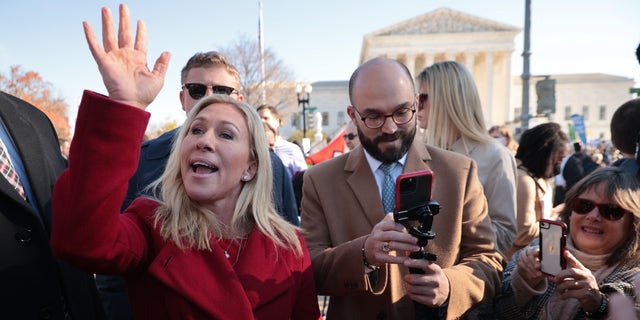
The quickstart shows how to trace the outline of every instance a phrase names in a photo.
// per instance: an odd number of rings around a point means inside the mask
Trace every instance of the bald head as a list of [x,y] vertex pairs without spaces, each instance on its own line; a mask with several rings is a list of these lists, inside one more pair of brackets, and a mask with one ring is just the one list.
[[[347,106],[347,113],[358,129],[361,146],[374,158],[385,163],[395,162],[407,153],[414,139],[417,121],[415,116],[417,99],[414,84],[409,71],[404,65],[395,60],[384,58],[376,58],[366,62],[355,70],[350,80],[349,87],[351,106]],[[378,126],[374,125],[367,126],[364,119],[383,119],[382,124]],[[396,114],[411,116],[398,123]]]
[[399,89],[410,92],[415,94],[415,86],[409,70],[401,63],[396,60],[387,58],[373,58],[360,65],[353,73],[349,82],[349,96],[351,104],[354,105],[358,102],[353,101],[357,98],[356,90],[364,89],[378,88]]

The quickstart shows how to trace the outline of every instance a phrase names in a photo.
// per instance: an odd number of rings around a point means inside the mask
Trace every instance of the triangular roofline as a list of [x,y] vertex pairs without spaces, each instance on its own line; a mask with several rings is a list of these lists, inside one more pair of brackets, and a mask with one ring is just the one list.
[[[407,33],[398,33],[398,31],[407,30],[433,20],[441,19],[464,21],[469,25],[476,25],[478,29],[476,30],[458,30],[454,33],[463,32],[467,33],[478,32],[520,32],[522,28],[498,22],[445,7],[441,8],[437,9],[404,21],[378,30],[365,35],[365,37],[374,36],[385,36],[397,34],[401,35]],[[436,32],[439,33],[451,33],[449,32]]]
[[465,34],[474,34],[474,38],[481,37],[481,34],[507,39],[511,39],[521,32],[521,28],[483,18],[448,8],[443,7],[367,34],[364,36],[361,50],[360,63],[364,62],[365,55],[368,51],[370,44],[375,42],[379,38],[394,37],[398,38],[409,37],[419,37],[419,39],[424,39],[436,37],[440,39],[450,36],[454,38],[458,39]]

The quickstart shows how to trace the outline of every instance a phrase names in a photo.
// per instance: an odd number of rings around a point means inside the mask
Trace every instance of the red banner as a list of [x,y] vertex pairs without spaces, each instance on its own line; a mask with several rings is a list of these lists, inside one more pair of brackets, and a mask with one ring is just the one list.
[[344,153],[346,148],[345,143],[343,136],[345,132],[344,129],[339,132],[335,138],[331,141],[322,149],[310,155],[306,159],[307,165],[314,165],[324,161],[340,155]]

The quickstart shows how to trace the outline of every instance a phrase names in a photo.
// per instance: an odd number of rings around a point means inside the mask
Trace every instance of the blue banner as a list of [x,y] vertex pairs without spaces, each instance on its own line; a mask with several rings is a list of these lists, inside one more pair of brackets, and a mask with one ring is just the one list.
[[571,117],[575,130],[575,131],[583,145],[586,146],[587,144],[586,134],[586,130],[583,116],[578,114],[573,114]]

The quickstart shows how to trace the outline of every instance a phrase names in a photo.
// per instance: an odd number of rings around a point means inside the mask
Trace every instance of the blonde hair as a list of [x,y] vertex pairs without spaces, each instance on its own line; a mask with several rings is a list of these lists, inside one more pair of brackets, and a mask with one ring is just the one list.
[[467,154],[467,141],[474,141],[486,145],[495,141],[487,132],[480,100],[474,80],[470,72],[460,63],[453,61],[444,61],[432,65],[426,68],[418,75],[417,80],[420,87],[426,85],[428,89],[430,107],[427,128],[427,140],[429,144],[442,148],[449,149],[454,142],[461,139]]
[[[155,224],[160,226],[160,232],[164,239],[173,242],[181,248],[185,247],[211,251],[210,237],[222,238],[224,231],[229,232],[234,240],[245,236],[247,225],[254,225],[277,246],[294,251],[299,256],[303,256],[303,249],[296,233],[297,228],[282,218],[275,210],[272,198],[272,167],[264,127],[256,111],[251,107],[228,96],[214,94],[201,99],[190,112],[175,141],[163,175],[152,186],[155,195],[160,194],[162,199],[155,199],[161,203],[155,213]],[[236,107],[243,115],[247,123],[249,135],[250,160],[257,162],[257,172],[252,180],[244,182],[228,229],[218,218],[216,214],[188,197],[182,180],[180,154],[181,144],[189,132],[189,127],[199,113],[205,108],[214,104],[226,104]]]

